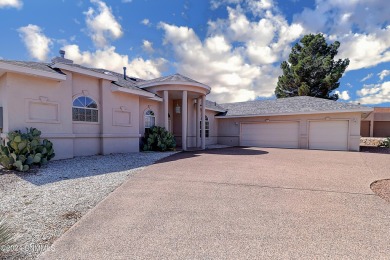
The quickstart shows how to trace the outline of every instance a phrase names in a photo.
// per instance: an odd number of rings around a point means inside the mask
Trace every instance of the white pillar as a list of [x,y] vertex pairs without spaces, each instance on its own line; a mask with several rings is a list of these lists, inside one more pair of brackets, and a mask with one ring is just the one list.
[[204,94],[202,97],[202,120],[201,139],[202,149],[204,149],[206,148],[206,144],[205,129],[205,111],[206,97]]
[[198,149],[201,145],[200,134],[200,126],[201,114],[200,107],[201,99],[199,98],[197,98],[196,109],[196,146]]
[[187,91],[183,91],[182,96],[182,147],[183,151],[187,150],[187,112],[188,108],[187,101]]
[[370,121],[370,137],[373,137],[374,125],[374,115],[371,115],[372,117]]
[[168,97],[168,92],[166,89],[163,93],[163,102],[164,110],[163,108],[164,116],[164,126],[167,131],[169,131],[169,125],[168,112],[169,114],[168,107],[169,102]]

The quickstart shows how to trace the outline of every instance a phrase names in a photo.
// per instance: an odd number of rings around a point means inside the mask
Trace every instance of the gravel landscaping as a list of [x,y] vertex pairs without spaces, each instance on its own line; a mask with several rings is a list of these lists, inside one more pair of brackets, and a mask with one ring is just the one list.
[[80,157],[67,160],[53,161],[47,166],[28,174],[24,174],[9,172],[0,169],[0,195],[1,199],[0,210],[0,215],[5,215],[16,234],[16,244],[11,247],[3,248],[2,259],[33,259],[39,254],[44,251],[82,216],[126,180],[127,176],[140,171],[146,166],[175,153],[176,152],[155,153],[114,154],[116,155]]
[[382,180],[379,180],[372,183],[371,186],[372,191],[381,198],[387,201],[388,202],[390,202],[390,179],[386,179]]

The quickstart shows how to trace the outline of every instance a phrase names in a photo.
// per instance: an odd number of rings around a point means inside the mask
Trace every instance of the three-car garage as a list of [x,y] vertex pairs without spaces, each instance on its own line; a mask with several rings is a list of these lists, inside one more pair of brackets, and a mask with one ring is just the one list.
[[[308,149],[331,150],[348,150],[349,120],[331,120],[307,120],[304,125],[300,127],[300,121],[277,121],[249,122],[241,123],[240,146],[246,146],[268,147],[281,148],[296,148],[307,147]],[[308,144],[300,144],[301,134],[303,141]],[[304,129],[300,132],[300,128]]]
[[373,109],[362,105],[336,101],[320,98],[304,96],[299,96],[288,98],[281,98],[274,100],[259,100],[243,102],[220,104],[227,111],[217,114],[215,118],[219,119],[218,134],[218,142],[222,144],[231,145],[265,147],[310,149],[323,150],[340,150],[359,151],[360,147],[360,130],[361,120],[367,117]]

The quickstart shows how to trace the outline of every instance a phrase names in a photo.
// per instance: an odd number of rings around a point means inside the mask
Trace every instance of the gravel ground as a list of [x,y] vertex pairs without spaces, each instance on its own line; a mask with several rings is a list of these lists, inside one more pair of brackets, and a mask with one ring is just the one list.
[[372,183],[371,186],[372,191],[381,198],[387,201],[388,202],[390,202],[390,179],[387,179],[383,180],[379,180]]
[[3,253],[0,258],[7,259],[34,259],[37,255],[45,250],[60,236],[76,222],[82,216],[126,180],[127,176],[135,173],[158,160],[171,155],[176,152],[168,152],[164,153],[139,153],[81,157],[67,160],[53,161],[47,166],[36,170],[31,174],[18,174],[0,169],[0,213],[7,217],[10,224],[16,233],[16,242],[13,247],[3,248]]

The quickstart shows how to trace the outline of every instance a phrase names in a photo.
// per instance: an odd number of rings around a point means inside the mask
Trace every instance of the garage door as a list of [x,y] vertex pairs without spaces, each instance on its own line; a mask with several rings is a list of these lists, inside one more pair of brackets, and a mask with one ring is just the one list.
[[267,147],[290,148],[299,148],[299,122],[269,122],[267,123],[245,123],[241,124],[241,138],[240,142],[241,146],[252,146]]
[[337,150],[348,150],[348,120],[340,120],[338,121],[313,121],[309,122],[309,149]]

